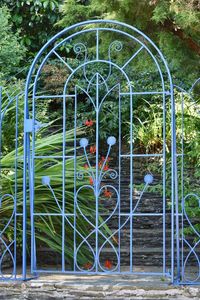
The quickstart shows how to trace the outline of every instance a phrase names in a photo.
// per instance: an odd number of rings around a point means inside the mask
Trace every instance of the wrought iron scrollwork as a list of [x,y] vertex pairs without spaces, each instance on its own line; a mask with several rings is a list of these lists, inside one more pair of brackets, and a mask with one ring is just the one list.
[[[185,218],[188,224],[189,228],[192,232],[192,237],[195,241],[192,245],[191,242],[191,237],[190,239],[186,237],[186,236],[183,229],[183,234],[182,238],[184,243],[184,246],[189,250],[187,254],[183,259],[183,261],[182,280],[188,283],[193,283],[197,282],[200,278],[200,260],[199,255],[196,250],[200,243],[200,234],[193,223],[191,218],[188,214],[186,207],[186,203],[191,200],[192,197],[193,201],[195,199],[198,203],[199,209],[200,207],[200,197],[195,194],[191,193],[189,193],[184,197],[182,205],[183,213],[183,218]],[[198,270],[197,271],[194,267],[194,262],[196,265]],[[187,271],[188,271],[189,269],[189,275]],[[184,251],[184,249],[181,250]]]
[[[15,105],[16,117],[17,121],[18,103],[18,97],[12,97],[5,91],[5,99],[3,96],[3,92],[0,86],[0,109],[1,107],[0,116],[0,189],[0,198],[1,218],[0,244],[0,279],[7,280],[16,278],[16,255],[15,251],[16,241],[16,234],[15,236],[16,228],[16,221],[15,217],[16,213],[16,197],[15,188],[13,194],[9,193],[4,193],[2,185],[2,181],[3,177],[6,178],[3,168],[3,155],[2,151],[3,147],[3,122],[7,112],[11,105]],[[14,183],[16,188],[17,183],[17,179],[16,175],[17,169],[17,151],[18,141],[17,143],[18,136],[17,123],[14,130],[15,132],[15,140],[16,138],[15,147],[15,151],[13,151],[13,161],[15,162],[14,171]],[[5,205],[9,205],[11,209],[10,216],[4,216],[3,212]],[[9,231],[12,232],[9,236],[9,238],[6,237]],[[6,267],[10,266],[9,271],[5,271]]]

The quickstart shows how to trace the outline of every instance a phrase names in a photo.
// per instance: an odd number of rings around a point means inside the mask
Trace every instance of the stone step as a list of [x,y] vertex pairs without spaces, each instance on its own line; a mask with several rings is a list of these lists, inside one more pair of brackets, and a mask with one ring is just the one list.
[[[164,278],[160,276],[130,275],[117,275],[105,274],[104,276],[98,275],[93,276],[75,275],[45,275],[41,274],[39,278],[24,282],[17,281],[14,283],[1,282],[0,285],[1,293],[0,300],[40,300],[83,299],[95,299],[122,300],[126,299],[137,300],[164,300],[168,299],[175,300],[200,300],[200,288],[197,286],[171,286],[169,278]],[[144,270],[137,267],[136,272],[149,271],[154,271],[156,270],[152,267]]]

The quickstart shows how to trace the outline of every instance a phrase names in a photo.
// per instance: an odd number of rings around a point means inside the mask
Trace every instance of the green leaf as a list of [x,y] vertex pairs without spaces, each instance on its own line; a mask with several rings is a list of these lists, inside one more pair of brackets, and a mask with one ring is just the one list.
[[43,7],[46,9],[48,7],[49,3],[49,1],[44,1],[43,3]]

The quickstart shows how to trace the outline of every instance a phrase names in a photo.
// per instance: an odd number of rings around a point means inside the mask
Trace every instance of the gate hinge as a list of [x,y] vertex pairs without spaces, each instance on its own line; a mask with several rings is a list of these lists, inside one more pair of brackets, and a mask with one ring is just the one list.
[[46,125],[39,122],[40,121],[35,120],[34,124],[33,123],[33,119],[25,119],[24,124],[24,131],[27,132],[25,133],[32,132],[33,128],[33,125],[34,125],[34,129],[36,133],[40,128],[41,128],[45,126]]

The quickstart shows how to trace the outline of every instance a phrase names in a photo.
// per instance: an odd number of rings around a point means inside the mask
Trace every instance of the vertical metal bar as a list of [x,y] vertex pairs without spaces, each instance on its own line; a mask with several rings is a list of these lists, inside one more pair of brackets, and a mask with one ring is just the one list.
[[174,162],[173,155],[174,157],[173,150],[173,126],[172,128],[173,120],[173,107],[171,102],[171,126],[172,130],[171,141],[172,146],[171,151],[171,188],[171,272],[172,284],[174,281],[174,165],[173,167]]
[[27,228],[26,224],[27,220],[27,173],[27,144],[29,136],[25,129],[25,122],[28,117],[29,113],[28,112],[28,89],[27,87],[25,91],[24,104],[24,136],[23,147],[24,151],[23,164],[23,220],[22,246],[22,279],[25,280],[26,280],[27,273],[26,262],[26,248]]
[[96,168],[95,185],[95,189],[96,207],[96,272],[98,272],[98,263],[99,265],[98,258],[98,219],[99,217],[98,213],[98,208],[99,190],[99,175],[98,164],[99,148],[98,150],[99,144],[99,140],[98,142],[99,134],[99,75],[97,72],[96,77]]
[[163,276],[166,272],[166,108],[165,93],[163,93],[163,172],[162,170],[163,174]]
[[34,189],[35,183],[34,185],[35,179],[35,125],[35,96],[35,92],[36,86],[33,87],[32,108],[32,147],[31,149],[30,138],[30,134],[27,145],[28,153],[28,170],[29,178],[30,198],[30,212],[31,232],[31,273],[34,273],[36,268],[36,252],[35,235],[34,214]]
[[173,84],[170,89],[171,89],[171,118],[172,138],[172,180],[171,184],[172,188],[172,210],[171,214],[172,230],[172,262],[171,260],[172,266],[172,282],[174,282],[174,230],[174,211],[175,209],[176,225],[176,251],[177,271],[177,276],[179,279],[180,275],[180,261],[179,257],[180,253],[179,244],[179,225],[178,204],[178,187],[177,166],[177,162],[176,153],[177,155],[176,146],[176,129],[175,106],[173,88]]
[[119,87],[119,106],[118,110],[119,116],[119,135],[118,139],[119,139],[118,143],[119,147],[118,156],[119,156],[118,159],[119,169],[118,174],[119,179],[118,180],[118,184],[119,202],[118,219],[118,229],[119,227],[118,236],[118,248],[119,266],[119,273],[121,269],[121,104],[120,85]]
[[[27,143],[28,161],[28,172],[29,176],[30,202],[30,212],[31,232],[31,273],[34,273],[34,271],[36,267],[36,258],[35,239],[35,235],[34,216],[34,178],[35,174],[34,169],[34,143],[34,135],[35,135],[34,131],[34,127],[33,125],[32,132],[32,150],[31,152],[30,138],[29,138]],[[33,119],[34,121],[34,116]]]
[[16,247],[17,231],[17,219],[16,215],[17,211],[17,195],[18,181],[17,183],[18,175],[18,96],[16,96],[16,100],[15,119],[15,193],[14,200],[15,198],[14,205],[14,275],[16,279],[16,263],[17,255],[16,257],[17,251]]
[[74,121],[74,272],[76,269],[76,256],[75,258],[76,250],[76,200],[76,183],[77,165],[77,155],[76,153],[77,143],[76,139],[77,140],[76,132],[77,126],[77,88],[75,88],[75,104]]
[[[177,164],[177,160],[176,137],[176,124],[175,115],[175,111],[174,112],[174,132],[175,130],[174,137],[174,153],[175,153],[174,157],[175,161],[174,162],[175,180],[174,184],[175,192],[175,203],[176,221],[176,251],[177,269],[177,277],[179,281],[180,279],[180,242],[179,223],[179,207],[178,188],[178,181]],[[174,108],[175,110],[175,105],[174,104]]]
[[63,97],[63,155],[62,162],[63,166],[62,173],[62,272],[66,271],[65,270],[65,168],[66,170],[65,162],[66,136],[66,99],[64,95]]
[[132,88],[130,85],[130,155],[131,153],[130,162],[130,272],[133,272],[133,217],[132,213],[133,209],[133,109],[132,92]]
[[182,153],[181,158],[181,246],[182,250],[181,257],[181,280],[183,280],[184,276],[184,250],[183,239],[184,221],[183,213],[184,197],[184,100],[183,93],[181,93],[181,155]]

